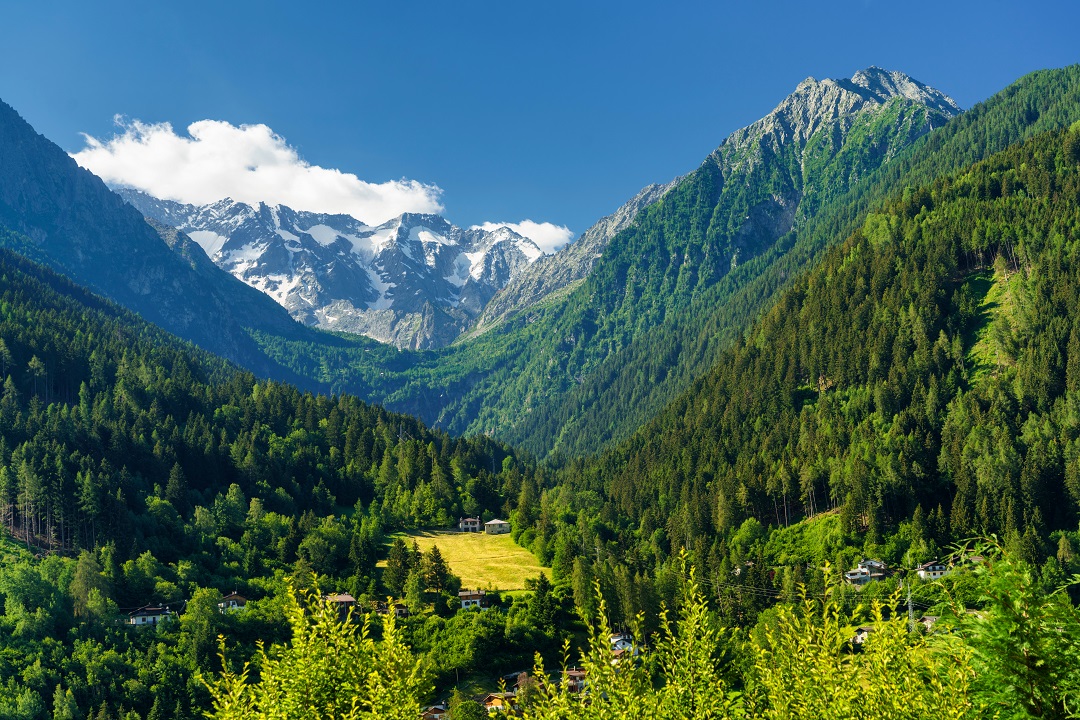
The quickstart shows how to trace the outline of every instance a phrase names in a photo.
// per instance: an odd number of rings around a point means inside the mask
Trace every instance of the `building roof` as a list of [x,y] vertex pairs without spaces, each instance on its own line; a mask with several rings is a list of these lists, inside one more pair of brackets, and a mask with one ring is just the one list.
[[166,607],[158,606],[144,606],[130,613],[129,616],[141,616],[162,615],[167,614],[171,611]]
[[493,519],[485,523],[486,526],[495,525],[509,525],[509,522],[499,519]]
[[222,598],[223,603],[231,600],[243,603],[246,603],[246,598],[239,594],[234,592],[227,595]]
[[332,603],[355,603],[355,598],[349,594],[345,593],[339,594],[331,594],[324,596],[325,600]]

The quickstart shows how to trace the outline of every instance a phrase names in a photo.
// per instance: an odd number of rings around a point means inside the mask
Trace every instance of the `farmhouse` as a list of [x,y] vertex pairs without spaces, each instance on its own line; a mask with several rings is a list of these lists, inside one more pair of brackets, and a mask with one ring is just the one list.
[[516,701],[516,696],[514,692],[510,691],[508,692],[490,693],[483,698],[482,703],[489,713],[501,712],[508,715]]
[[227,595],[217,605],[221,614],[243,610],[246,604],[246,598],[234,592]]
[[129,624],[133,626],[140,627],[155,626],[172,613],[168,608],[156,606],[143,606],[129,614]]
[[489,605],[485,590],[478,589],[476,590],[463,590],[458,593],[462,609],[478,608],[483,609],[487,608]]
[[500,519],[494,519],[485,523],[485,530],[487,534],[503,534],[511,532],[511,527],[509,523]]
[[584,692],[586,687],[586,671],[582,669],[574,668],[562,671],[563,681],[569,693],[576,694]]
[[481,532],[482,528],[482,524],[480,518],[463,518],[465,517],[459,519],[459,530],[462,532]]
[[442,720],[448,716],[448,707],[444,704],[437,704],[424,708],[422,715],[422,720]]
[[850,585],[857,587],[861,587],[872,581],[885,579],[887,567],[881,560],[865,559],[860,561],[855,569],[849,571],[844,574],[844,580]]
[[919,578],[925,580],[931,580],[943,577],[949,573],[950,569],[947,565],[937,560],[934,560],[919,566],[916,571]]

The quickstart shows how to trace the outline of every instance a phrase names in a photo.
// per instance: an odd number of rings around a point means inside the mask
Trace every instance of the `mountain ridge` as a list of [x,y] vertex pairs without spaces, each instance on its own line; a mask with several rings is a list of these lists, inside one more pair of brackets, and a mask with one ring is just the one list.
[[489,299],[521,270],[545,255],[534,242],[505,226],[490,230],[458,227],[436,214],[406,213],[374,227],[351,216],[295,210],[284,205],[250,204],[225,199],[201,207],[160,199],[127,187],[116,191],[143,214],[176,227],[191,236],[218,267],[273,298],[299,322],[324,329],[364,335],[400,348],[433,349],[453,342],[483,308]]

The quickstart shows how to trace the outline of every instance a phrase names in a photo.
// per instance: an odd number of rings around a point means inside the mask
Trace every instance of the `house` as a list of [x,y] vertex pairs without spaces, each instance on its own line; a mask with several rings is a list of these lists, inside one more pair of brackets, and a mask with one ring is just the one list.
[[459,518],[459,530],[462,532],[474,532],[479,533],[482,529],[482,521],[478,518]]
[[234,612],[243,610],[246,604],[246,598],[234,592],[222,598],[222,602],[216,603],[219,609],[219,613],[224,614],[228,612]]
[[448,706],[445,704],[437,704],[424,708],[421,718],[424,720],[442,720],[448,716]]
[[489,713],[502,712],[508,715],[516,701],[516,696],[514,692],[510,691],[504,692],[488,693],[481,702]]
[[129,624],[133,626],[140,627],[155,626],[161,622],[168,616],[172,614],[170,610],[166,607],[156,606],[144,606],[128,614],[129,616]]
[[409,609],[405,604],[401,603],[394,603],[394,613],[397,618],[405,618],[409,617],[410,613]]
[[610,643],[613,651],[619,651],[634,650],[633,638],[630,634],[623,632],[613,633],[610,636]]
[[861,645],[868,639],[869,635],[875,631],[875,627],[871,625],[864,625],[857,628],[855,635],[851,640],[854,644]]
[[508,522],[500,519],[494,519],[485,523],[485,532],[488,534],[503,534],[511,532],[511,527]]
[[937,560],[933,560],[919,566],[916,571],[919,578],[923,580],[931,580],[943,577],[950,572],[950,568],[946,565]]
[[921,624],[925,627],[927,632],[930,632],[940,617],[938,616],[923,615],[925,616],[920,617],[917,622]]
[[563,681],[569,693],[575,694],[579,694],[584,692],[586,688],[586,672],[582,669],[572,668],[563,671]]
[[861,587],[872,581],[881,580],[886,577],[887,567],[881,560],[864,559],[858,563],[856,568],[845,573],[844,578],[845,582],[856,587]]
[[336,593],[323,596],[323,600],[336,608],[343,619],[356,604],[355,598],[349,594],[345,593]]
[[483,609],[489,607],[486,591],[478,589],[479,590],[463,590],[458,593],[462,609],[478,608]]

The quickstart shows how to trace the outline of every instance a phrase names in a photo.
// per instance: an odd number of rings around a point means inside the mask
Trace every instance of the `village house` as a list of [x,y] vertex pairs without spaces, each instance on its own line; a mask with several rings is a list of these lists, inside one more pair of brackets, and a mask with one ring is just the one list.
[[632,651],[635,655],[637,654],[634,647],[633,638],[629,633],[621,632],[616,633],[612,633],[609,638],[611,647],[613,652],[620,653],[628,651]]
[[246,598],[234,592],[223,598],[217,605],[221,614],[243,610],[246,604]]
[[503,692],[490,693],[484,697],[481,703],[489,713],[501,712],[505,714],[510,714],[516,701],[516,694],[511,691]]
[[140,627],[156,626],[172,613],[167,607],[155,606],[144,606],[128,614],[130,615],[128,623],[133,626]]
[[479,533],[482,529],[482,521],[478,518],[459,518],[459,530],[462,532],[474,532]]
[[933,560],[919,566],[916,571],[919,578],[923,580],[931,580],[943,577],[950,572],[949,566],[937,560]]
[[444,704],[437,704],[424,708],[421,718],[423,720],[442,720],[448,716],[448,707]]
[[882,580],[886,577],[887,569],[886,564],[879,560],[865,559],[860,561],[855,569],[849,571],[844,574],[844,580],[850,585],[861,588],[863,586],[872,581]]
[[574,694],[579,694],[584,692],[586,688],[586,670],[575,668],[562,671],[563,681],[569,693]]
[[351,608],[355,606],[356,602],[354,597],[346,593],[337,593],[333,594],[328,594],[323,596],[323,600],[336,608],[342,618],[345,618]]
[[875,627],[871,625],[865,625],[859,627],[851,640],[854,644],[861,645],[866,641],[871,633],[875,632]]
[[511,532],[511,527],[509,523],[500,519],[494,519],[485,523],[485,530],[487,534],[503,534]]
[[458,593],[461,604],[463,610],[474,608],[485,609],[489,606],[486,591],[478,589],[476,590],[462,590]]

